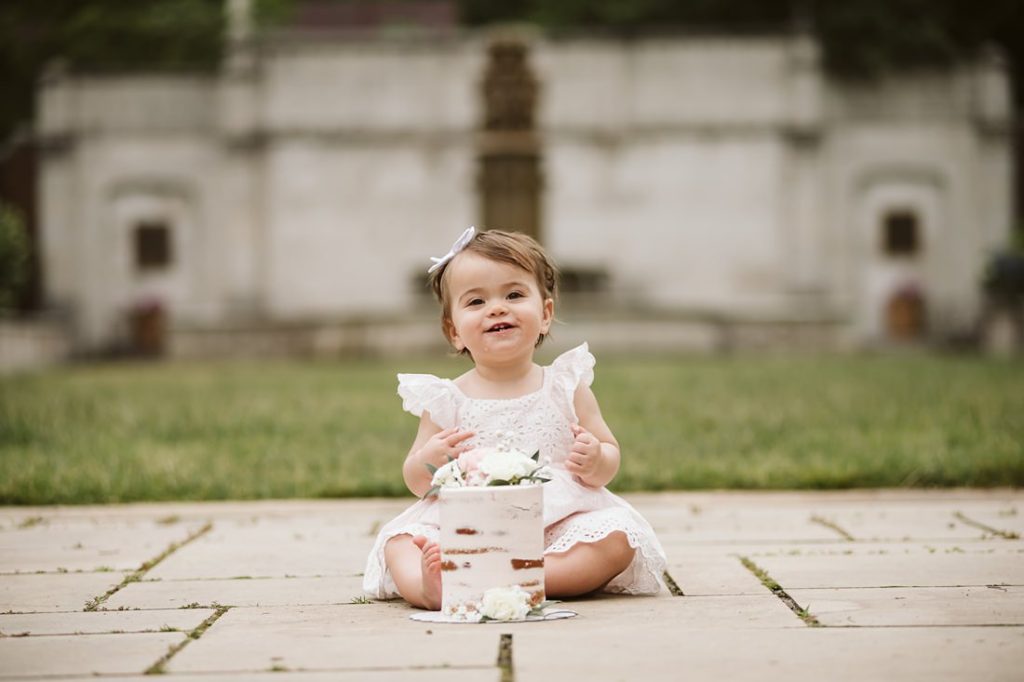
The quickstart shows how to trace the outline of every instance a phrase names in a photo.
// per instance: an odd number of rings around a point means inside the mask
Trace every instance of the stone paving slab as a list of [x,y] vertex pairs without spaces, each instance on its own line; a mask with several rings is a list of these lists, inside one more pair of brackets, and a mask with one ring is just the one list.
[[825,626],[895,626],[1002,625],[1024,625],[1024,587],[957,587],[953,588],[865,588],[843,589],[795,589],[786,591],[800,606],[810,611]]
[[[730,556],[746,556],[751,558],[768,557],[867,556],[911,555],[922,560],[929,555],[1024,555],[1024,543],[994,537],[982,539],[955,541],[873,542],[863,541],[832,543],[804,543],[738,546],[729,549]],[[705,550],[709,553],[717,550]]]
[[[97,505],[0,507],[0,529],[12,527],[34,517],[47,518],[157,520],[176,517],[180,520],[205,521],[210,519],[344,517],[360,521],[364,518],[387,521],[415,501],[410,496],[403,498],[376,498],[333,500],[310,499],[188,502],[155,502]],[[844,507],[859,504],[870,506],[886,505],[895,507],[926,501],[930,503],[950,502],[952,507],[965,510],[970,507],[1006,508],[1016,505],[1024,514],[1022,495],[1018,490],[1004,489],[860,489],[834,491],[714,491],[639,493],[626,493],[621,496],[646,514],[650,510],[716,507],[758,509],[800,508],[810,513],[833,506]]]
[[135,673],[142,673],[168,651],[169,647],[186,639],[182,633],[148,633],[144,634],[118,634],[4,638],[0,639],[0,679],[27,677]]
[[[501,633],[513,633],[516,680],[575,679],[750,679],[1013,679],[1024,657],[1024,541],[993,535],[976,524],[1009,530],[1024,506],[1024,491],[849,491],[837,493],[658,493],[625,496],[656,525],[669,556],[669,571],[688,596],[586,598],[570,602],[581,616],[559,622],[471,626],[429,625],[408,620],[412,609],[403,602],[350,603],[361,594],[361,571],[376,530],[413,500],[315,500],[214,503],[164,503],[102,507],[0,508],[0,546],[21,554],[12,566],[30,565],[32,551],[54,552],[42,564],[85,550],[89,544],[65,532],[70,528],[115,537],[120,530],[135,548],[140,537],[153,541],[139,561],[154,559],[171,544],[154,541],[161,531],[188,532],[210,522],[212,529],[171,553],[138,581],[124,586],[103,605],[112,611],[83,613],[83,606],[124,579],[124,572],[0,575],[0,611],[66,611],[75,613],[0,614],[0,633],[21,622],[34,637],[0,637],[0,672],[16,650],[21,662],[32,649],[15,642],[54,641],[58,655],[79,661],[56,674],[91,680],[90,656],[75,658],[76,652],[95,649],[110,658],[121,655],[109,643],[133,637],[144,643],[183,633],[147,632],[157,621],[173,619],[187,631],[212,613],[209,609],[178,609],[191,603],[232,605],[198,640],[191,640],[166,666],[177,680],[294,679],[498,679],[497,650]],[[809,628],[739,562],[748,556],[799,599],[808,601],[826,627]],[[146,669],[168,650],[163,641],[144,662],[103,672],[110,679]],[[848,541],[845,529],[814,521],[814,517],[839,523],[847,518],[861,522],[858,533],[880,539]],[[46,675],[48,660],[6,679]],[[137,633],[60,635],[72,631]]]
[[122,581],[122,575],[118,573],[71,573],[67,574],[21,575],[0,575],[0,613],[14,612],[19,613],[73,611],[81,611],[90,600],[105,593]]
[[669,555],[668,572],[686,596],[736,595],[765,594],[765,589],[759,579],[743,566],[738,557],[720,554],[695,554],[672,551]]
[[912,505],[920,502],[937,503],[956,502],[960,504],[1022,504],[1020,491],[1013,488],[929,488],[862,488],[841,490],[795,490],[789,491],[721,490],[676,492],[626,493],[622,495],[638,509],[642,507],[665,508],[702,508],[718,506],[758,508],[779,508],[784,507],[809,509],[833,506],[844,507],[860,504],[872,506],[891,506]]
[[765,509],[706,507],[695,513],[688,509],[667,509],[656,512],[644,511],[645,516],[654,528],[664,547],[683,546],[695,543],[713,543],[718,544],[756,542],[833,541],[843,537],[834,530],[813,522],[807,509]]
[[547,636],[547,632],[523,630],[513,636],[515,679],[541,682],[579,679],[580,670],[591,671],[598,679],[630,681],[727,680],[734,682],[774,680],[828,680],[832,682],[887,680],[934,682],[958,680],[1020,681],[1020,665],[1024,658],[1024,628],[789,628],[773,630],[716,630],[663,628],[659,633],[647,628],[638,636],[624,636],[623,629],[611,624],[604,634],[590,633],[585,645]]
[[982,529],[964,522],[956,516],[958,504],[954,502],[939,503],[920,502],[915,504],[881,508],[868,506],[828,508],[815,512],[814,517],[833,524],[857,540],[891,540],[910,541],[983,539],[989,535]]
[[453,625],[442,627],[407,620],[407,606],[382,604],[376,606],[295,607],[284,609],[232,609],[217,621],[202,637],[185,648],[167,667],[170,672],[262,671],[277,667],[310,670],[341,669],[356,670],[467,667],[491,667],[497,660],[500,630],[491,626]]
[[342,517],[350,521],[354,527],[372,526],[375,521],[387,521],[415,501],[410,498],[377,498],[334,500],[315,500],[311,499],[185,502],[150,502],[109,505],[42,506],[0,507],[0,529],[16,528],[28,522],[33,523],[41,519],[45,522],[52,522],[59,519],[108,521],[119,520],[133,521],[146,520],[167,523],[172,521],[203,522],[213,519],[284,519],[335,518]]
[[966,586],[983,586],[991,584],[1024,585],[1024,554],[954,554],[937,553],[924,555],[800,556],[760,557],[755,563],[786,589],[809,588]]
[[165,629],[188,632],[197,627],[215,611],[205,609],[191,609],[187,610],[87,612],[76,612],[0,615],[0,633],[5,636],[26,636],[121,633],[158,632]]
[[194,604],[206,605],[217,604],[229,606],[270,606],[332,604],[346,604],[363,595],[361,576],[329,576],[309,578],[280,578],[233,580],[203,580],[143,581],[130,584],[113,595],[104,605],[108,609],[128,608],[133,609],[172,609]]
[[103,522],[93,519],[55,519],[41,522],[28,528],[14,528],[0,532],[0,573],[33,573],[39,571],[78,570],[93,571],[100,568],[119,570],[136,570],[146,561],[158,556],[174,543],[181,543],[202,526],[198,524],[175,523],[169,524],[148,520]]
[[[499,668],[493,666],[488,668],[455,668],[399,670],[372,670],[290,671],[282,670],[255,672],[249,671],[241,675],[218,673],[175,674],[168,678],[174,682],[233,682],[240,679],[246,680],[265,680],[269,682],[382,682],[501,682],[502,676]],[[88,677],[93,682],[153,682],[154,678],[150,676],[119,676],[115,677]]]
[[370,524],[354,529],[340,516],[332,522],[304,519],[276,519],[264,521],[217,521],[213,529],[163,561],[147,574],[147,578],[161,579],[310,576],[352,574],[363,571],[367,555],[374,541],[369,535]]
[[539,623],[530,623],[501,626],[504,632],[535,632],[542,629],[552,637],[559,638],[587,635],[593,631],[604,632],[615,622],[628,622],[632,632],[637,633],[649,630],[676,629],[773,629],[791,627],[805,627],[802,621],[776,597],[763,587],[759,595],[744,595],[689,597],[649,597],[603,596],[581,600],[567,600],[561,606],[577,612],[576,618]]
[[993,529],[1007,533],[1024,536],[1024,505],[1011,503],[1006,503],[998,505],[962,505],[962,513],[972,521],[979,522]]

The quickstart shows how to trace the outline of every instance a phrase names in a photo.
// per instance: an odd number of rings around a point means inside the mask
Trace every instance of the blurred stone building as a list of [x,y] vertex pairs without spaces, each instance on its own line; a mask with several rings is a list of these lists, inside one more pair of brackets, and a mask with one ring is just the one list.
[[[1011,205],[1008,77],[995,57],[948,71],[899,76],[866,85],[835,82],[824,73],[815,44],[806,37],[554,38],[538,35],[453,32],[442,38],[281,34],[255,41],[236,15],[230,50],[218,75],[82,76],[50,73],[39,89],[40,217],[46,303],[69,313],[80,350],[101,349],[158,334],[179,354],[270,350],[329,352],[366,348],[397,351],[441,344],[435,309],[423,288],[428,255],[442,255],[467,224],[537,233],[564,268],[567,291],[555,337],[566,344],[585,337],[606,347],[709,348],[763,344],[855,345],[970,334],[979,319],[981,273],[989,254],[1009,240]],[[156,317],[148,332],[130,324]]]

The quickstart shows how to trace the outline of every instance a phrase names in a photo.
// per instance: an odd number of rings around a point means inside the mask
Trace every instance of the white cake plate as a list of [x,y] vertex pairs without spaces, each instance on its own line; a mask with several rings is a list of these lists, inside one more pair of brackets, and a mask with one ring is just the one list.
[[474,622],[457,619],[452,616],[446,615],[439,611],[426,611],[414,613],[408,617],[412,620],[421,622],[436,623],[467,624],[501,624],[555,620],[576,617],[577,613],[567,609],[547,608],[541,615],[528,615],[525,619],[504,621],[498,620],[491,620],[480,622]]

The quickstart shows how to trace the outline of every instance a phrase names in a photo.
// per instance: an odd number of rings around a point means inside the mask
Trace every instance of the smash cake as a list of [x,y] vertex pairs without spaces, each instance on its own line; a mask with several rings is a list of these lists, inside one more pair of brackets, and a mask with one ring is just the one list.
[[[516,601],[515,588],[526,593],[517,599],[530,609],[544,603],[543,487],[537,484],[522,486],[502,486],[447,488],[440,492],[440,534],[442,590],[442,613],[453,618],[473,619],[475,614],[485,615],[484,599],[490,589],[511,589],[512,594],[505,597],[505,601]],[[526,613],[521,613],[517,619],[525,617]]]
[[539,462],[537,453],[531,457],[504,444],[494,448],[478,448],[435,470],[429,495],[438,494],[439,501],[442,596],[441,617],[454,622],[474,622],[492,620],[524,620],[529,615],[537,615],[545,603],[544,572],[543,484],[549,473]]

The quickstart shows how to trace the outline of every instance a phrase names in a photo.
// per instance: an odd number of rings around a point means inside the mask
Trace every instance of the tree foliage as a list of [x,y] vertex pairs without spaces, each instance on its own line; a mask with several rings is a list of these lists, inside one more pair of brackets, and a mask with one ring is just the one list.
[[485,24],[497,21],[532,21],[552,29],[598,28],[625,33],[672,30],[693,31],[777,31],[799,26],[812,30],[823,44],[827,68],[835,75],[845,77],[872,77],[890,69],[945,65],[966,56],[986,43],[997,44],[1019,65],[1024,59],[1024,4],[1018,0],[987,0],[981,3],[964,0],[858,0],[850,3],[825,0],[507,0],[498,4],[487,0],[461,0],[462,16],[468,24]]
[[[35,88],[39,77],[52,60],[61,60],[78,72],[132,72],[162,70],[195,71],[213,71],[219,65],[223,49],[224,23],[224,0],[146,0],[135,2],[120,0],[45,0],[0,3],[0,78],[4,86],[4,97],[0,98],[0,141],[18,124],[31,119]],[[253,0],[257,21],[284,22],[294,0]]]
[[[1024,4],[1018,0],[859,0],[850,3],[825,0],[502,0],[456,0],[462,22],[469,26],[508,21],[529,21],[553,31],[597,29],[626,35],[652,31],[725,32],[786,31],[797,25],[813,30],[823,45],[826,69],[840,77],[872,77],[891,69],[943,65],[972,55],[978,48],[990,43],[1001,47],[1014,66],[1024,64]],[[0,99],[0,140],[19,122],[31,119],[35,82],[49,60],[62,57],[78,70],[121,71],[165,69],[213,70],[219,62],[224,31],[224,0],[147,0],[139,3],[120,0],[46,0],[42,2],[10,2],[0,4],[0,71],[6,96]],[[254,0],[258,23],[285,23],[295,6],[307,0]],[[1024,90],[1017,77],[1016,100],[1024,103]],[[374,0],[334,0],[340,3]]]

